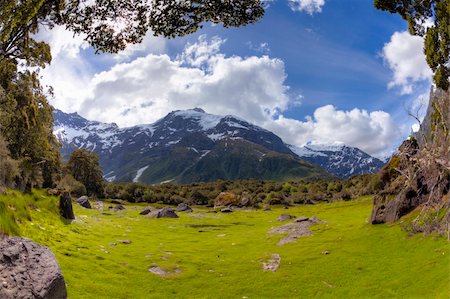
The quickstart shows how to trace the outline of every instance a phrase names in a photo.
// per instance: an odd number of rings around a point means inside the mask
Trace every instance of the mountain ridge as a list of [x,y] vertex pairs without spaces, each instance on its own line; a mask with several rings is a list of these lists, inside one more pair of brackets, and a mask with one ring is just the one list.
[[[106,179],[110,181],[140,181],[148,183],[158,183],[166,181],[191,182],[194,177],[202,181],[213,179],[239,179],[243,178],[276,179],[309,178],[307,168],[314,177],[330,177],[327,173],[313,165],[318,165],[327,170],[322,164],[337,158],[324,159],[329,153],[315,151],[317,155],[303,156],[298,154],[298,149],[284,143],[281,138],[269,131],[232,115],[221,116],[210,114],[199,108],[172,111],[164,117],[153,123],[121,128],[114,123],[104,123],[88,120],[76,113],[67,114],[59,110],[54,111],[54,133],[62,145],[61,152],[66,159],[75,148],[85,148],[95,151],[99,156]],[[224,142],[230,142],[236,146],[244,147],[241,152],[250,160],[244,163],[239,156],[223,151],[221,159],[213,159],[211,155],[217,153]],[[212,169],[221,164],[222,160],[230,164],[241,163],[245,170],[236,172],[233,167],[221,169],[221,176]],[[268,168],[278,176],[258,170],[264,162],[268,165],[277,165],[278,168]],[[328,167],[335,176],[348,177],[348,172],[336,172],[336,165]],[[372,171],[372,168],[360,169],[350,174],[359,174],[365,171]],[[259,157],[257,152],[267,151],[263,158]],[[189,172],[189,169],[196,169],[198,173]],[[287,173],[279,172],[282,167]],[[370,159],[376,159],[364,153]],[[296,171],[296,166],[303,170]],[[252,164],[253,170],[248,169]],[[350,165],[344,169],[351,169]],[[232,142],[238,140],[242,142]]]

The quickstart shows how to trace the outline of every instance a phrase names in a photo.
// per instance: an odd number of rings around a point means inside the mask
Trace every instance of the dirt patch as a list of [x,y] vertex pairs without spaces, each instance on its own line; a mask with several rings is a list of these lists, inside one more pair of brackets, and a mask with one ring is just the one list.
[[304,217],[300,217],[295,221],[291,223],[286,224],[282,226],[271,229],[268,233],[271,234],[286,234],[286,236],[279,241],[276,245],[283,245],[289,243],[294,242],[302,236],[311,236],[312,234],[311,230],[308,228],[312,225],[319,223],[325,222],[315,217],[308,218]]
[[266,262],[263,262],[263,266],[262,267],[263,271],[268,271],[275,272],[278,270],[281,260],[281,258],[279,254],[272,254],[270,259]]

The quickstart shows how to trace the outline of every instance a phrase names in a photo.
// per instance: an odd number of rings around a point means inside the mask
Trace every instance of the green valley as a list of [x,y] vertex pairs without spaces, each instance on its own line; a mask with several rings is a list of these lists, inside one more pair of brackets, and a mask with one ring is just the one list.
[[[0,196],[0,230],[24,236],[51,248],[61,266],[67,285],[69,298],[312,298],[447,298],[450,291],[449,263],[450,255],[447,239],[433,235],[409,235],[402,227],[403,221],[393,224],[373,225],[368,222],[373,202],[372,197],[363,197],[353,201],[291,207],[287,210],[282,207],[273,207],[269,212],[262,209],[242,209],[229,213],[222,213],[203,207],[194,207],[194,213],[178,213],[179,219],[155,219],[138,214],[145,207],[140,204],[125,204],[125,210],[116,212],[108,208],[111,204],[104,202],[101,209],[86,209],[74,204],[76,220],[70,223],[62,220],[56,215],[58,200],[39,191],[27,196],[13,191]],[[279,246],[275,245],[284,236],[267,234],[269,230],[287,223],[276,221],[281,214],[319,218],[325,222],[311,226],[312,236],[302,236],[295,242]],[[261,265],[277,253],[281,259],[277,272],[264,272]],[[148,270],[157,266],[166,276],[160,276]]]

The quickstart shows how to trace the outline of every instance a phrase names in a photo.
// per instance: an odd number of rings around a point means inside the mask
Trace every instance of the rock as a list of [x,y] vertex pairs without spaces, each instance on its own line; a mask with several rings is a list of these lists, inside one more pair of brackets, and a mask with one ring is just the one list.
[[225,213],[230,213],[234,211],[229,207],[227,207],[220,210],[222,211],[220,212]]
[[237,206],[240,204],[240,200],[238,196],[235,194],[231,192],[222,192],[215,198],[214,203],[214,207],[224,207],[232,205]]
[[122,210],[124,210],[125,209],[123,205],[119,204],[117,204],[113,209],[113,211],[117,211],[115,212]]
[[191,212],[193,211],[191,207],[190,207],[185,203],[181,203],[177,206],[176,211],[179,212]]
[[268,271],[275,272],[278,270],[281,260],[281,258],[279,254],[272,254],[271,259],[270,259],[266,262],[264,262],[262,267],[263,269],[263,271]]
[[268,207],[266,207],[262,210],[267,212],[269,211],[272,211],[272,209]]
[[281,222],[296,218],[296,216],[291,215],[287,214],[284,214],[280,215],[278,219],[276,220],[280,222]]
[[92,207],[89,201],[89,198],[86,196],[82,196],[77,199],[77,203],[81,206],[88,209],[91,209]]
[[111,204],[117,204],[115,205],[122,204],[122,201],[116,199],[112,199],[114,200],[111,200]]
[[49,248],[42,246],[27,239],[18,237],[10,238],[7,237],[0,240],[0,276],[2,283],[0,286],[0,298],[5,299],[20,299],[31,298],[56,299],[67,298],[66,285],[60,268],[55,257]]
[[330,253],[330,251],[326,250],[322,252],[322,254],[327,255],[331,254]]
[[65,192],[60,196],[59,205],[60,216],[67,220],[74,220],[75,218],[72,205],[71,197],[69,192]]
[[147,215],[152,211],[152,207],[148,206],[146,207],[138,214],[143,215]]
[[178,268],[171,272],[163,270],[161,267],[157,266],[153,266],[149,268],[148,271],[152,273],[160,276],[163,277],[174,274],[179,274],[183,272]]
[[130,240],[119,240],[117,241],[123,244],[130,244],[133,242]]
[[179,216],[175,213],[174,209],[170,208],[164,208],[160,210],[159,210],[156,216],[156,218],[179,218]]

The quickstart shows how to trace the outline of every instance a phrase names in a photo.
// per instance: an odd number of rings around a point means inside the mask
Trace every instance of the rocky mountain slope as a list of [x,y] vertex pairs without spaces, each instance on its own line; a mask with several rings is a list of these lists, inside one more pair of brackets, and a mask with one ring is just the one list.
[[381,162],[354,148],[343,146],[325,149],[309,145],[300,149],[287,145],[275,134],[234,116],[221,116],[209,114],[197,108],[191,110],[173,111],[163,118],[152,124],[124,128],[120,128],[115,124],[108,124],[87,120],[76,113],[68,114],[55,110],[54,133],[62,145],[61,151],[64,157],[68,157],[75,148],[86,148],[94,151],[99,155],[105,178],[111,181],[130,181],[150,183],[158,183],[168,181],[182,182],[209,181],[220,179],[244,179],[249,178],[279,180],[285,179],[330,176],[321,167],[340,177],[347,177],[358,174],[378,171]]

